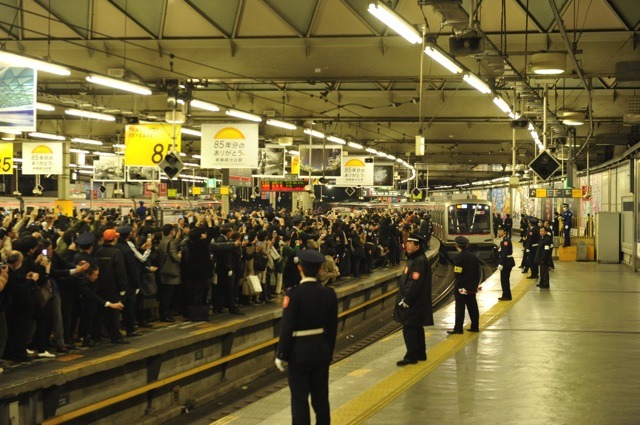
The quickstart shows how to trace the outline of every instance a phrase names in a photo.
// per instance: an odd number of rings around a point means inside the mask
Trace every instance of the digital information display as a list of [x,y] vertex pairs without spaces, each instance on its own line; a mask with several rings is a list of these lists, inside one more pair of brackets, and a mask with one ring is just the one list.
[[279,180],[262,180],[261,185],[261,192],[301,192],[305,191],[307,184],[304,180],[285,180],[281,179]]

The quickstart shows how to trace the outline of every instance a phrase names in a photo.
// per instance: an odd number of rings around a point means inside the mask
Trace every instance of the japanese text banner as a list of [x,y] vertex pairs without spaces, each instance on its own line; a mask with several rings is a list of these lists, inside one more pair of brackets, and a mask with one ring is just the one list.
[[357,186],[373,186],[374,166],[373,162],[368,162],[364,161],[369,157],[363,156],[349,156],[347,157],[343,157],[342,164],[342,176],[336,178],[336,186],[348,187]]
[[202,133],[201,150],[201,168],[248,168],[253,169],[258,168],[258,124],[203,124],[201,128]]
[[[125,142],[126,146],[124,160],[124,165],[129,166],[156,166],[163,160],[165,156],[171,149],[173,144],[174,128],[174,124],[142,124],[140,125],[127,125],[125,131]],[[178,124],[175,129],[175,151],[180,152],[181,138],[180,127]]]
[[22,174],[27,175],[57,175],[62,174],[63,150],[62,143],[30,142],[22,142],[22,157],[23,161],[22,168]]
[[0,175],[4,175],[8,174],[9,175],[13,174],[13,143],[0,143]]

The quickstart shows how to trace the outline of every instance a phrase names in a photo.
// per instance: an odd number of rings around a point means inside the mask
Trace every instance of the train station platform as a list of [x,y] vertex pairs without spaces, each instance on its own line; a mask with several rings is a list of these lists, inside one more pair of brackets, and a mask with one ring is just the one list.
[[[640,389],[637,372],[640,368],[640,277],[624,265],[556,261],[550,279],[550,289],[540,289],[516,267],[511,274],[513,301],[497,301],[501,294],[498,272],[484,283],[478,298],[481,316],[481,332],[450,336],[445,331],[453,328],[454,308],[453,303],[435,314],[435,326],[426,328],[428,361],[398,368],[394,362],[403,358],[405,349],[400,331],[331,366],[330,375],[330,398],[333,424],[412,424],[416,423],[459,424],[499,423],[508,424],[636,424],[640,417]],[[291,423],[289,389],[283,389],[214,423],[240,425]]]

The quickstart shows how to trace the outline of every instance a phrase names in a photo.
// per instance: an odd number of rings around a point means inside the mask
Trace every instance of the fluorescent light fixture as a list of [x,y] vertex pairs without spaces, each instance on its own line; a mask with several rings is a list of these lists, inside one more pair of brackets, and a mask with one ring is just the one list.
[[487,94],[491,93],[491,90],[487,84],[472,73],[468,73],[463,76],[464,81],[482,93]]
[[396,161],[397,162],[401,164],[405,161],[401,160],[403,159],[397,158]]
[[328,141],[339,144],[344,145],[346,144],[346,141],[343,139],[339,138],[335,136],[328,136],[327,139]]
[[128,82],[121,80],[105,77],[97,75],[92,74],[86,77],[87,81],[92,83],[130,92],[142,95],[151,95],[152,91],[148,87],[141,85]]
[[36,109],[46,111],[55,111],[55,106],[49,104],[38,102],[36,102]]
[[94,174],[94,172],[90,170],[78,170],[77,173],[81,174],[90,175]]
[[6,129],[1,131],[4,133],[5,133],[17,135],[21,135],[23,131],[10,129]]
[[530,133],[533,139],[538,139],[539,137],[538,133],[534,130],[530,130],[532,131]]
[[33,132],[29,133],[29,137],[41,138],[45,139],[62,141],[66,140],[66,137],[59,135],[47,133],[37,132]]
[[192,158],[196,159],[200,159],[202,158],[201,155],[194,154],[193,153]]
[[579,126],[584,124],[586,114],[583,112],[564,112],[562,116],[562,120],[563,124],[571,126]]
[[190,135],[198,137],[202,137],[202,132],[197,130],[181,127],[180,132],[183,134]]
[[564,73],[566,69],[566,53],[553,53],[543,52],[534,54],[531,57],[531,69],[533,73],[541,75],[555,75]]
[[493,103],[501,109],[504,113],[508,114],[512,114],[512,112],[510,106],[501,97],[497,96],[493,98]]
[[13,158],[13,162],[16,163],[16,162],[21,163],[23,162],[23,159],[21,158]]
[[325,138],[325,134],[321,132],[310,129],[304,129],[304,134],[311,135],[312,137],[321,138]]
[[389,158],[391,160],[395,160],[397,159],[394,155],[388,154],[387,153],[387,158]]
[[375,149],[367,147],[365,150],[367,152],[375,155],[376,154],[379,152]]
[[68,151],[72,153],[83,154],[88,154],[91,152],[87,150],[78,149],[74,148],[68,149],[70,150]]
[[115,122],[115,116],[94,112],[82,110],[74,109],[66,109],[64,114],[86,118],[99,120],[106,121]]
[[90,169],[94,169],[94,166],[92,165],[77,165],[78,168]]
[[363,146],[360,144],[353,142],[349,142],[348,141],[347,146],[357,149],[363,149]]
[[98,151],[94,151],[93,154],[99,156],[116,156],[116,154],[115,153],[103,152]]
[[387,157],[387,154],[381,151],[378,151],[377,154],[377,156],[385,158]]
[[260,116],[253,114],[245,112],[232,109],[228,109],[227,111],[226,109],[226,114],[230,116],[255,122],[262,122],[262,118]]
[[187,156],[187,154],[183,152],[181,152],[180,151],[179,156],[183,157]]
[[518,120],[521,116],[520,114],[511,112],[508,114],[511,119]]
[[296,156],[300,155],[300,152],[298,151],[292,150],[288,150],[287,153],[290,153],[288,154]]
[[220,111],[220,107],[212,103],[207,102],[196,99],[192,99],[190,103],[192,107],[200,109],[207,110],[212,112],[216,112]]
[[428,45],[425,49],[425,53],[441,65],[447,69],[451,72],[455,74],[462,73],[462,69],[449,58],[438,50]]
[[89,139],[81,138],[72,138],[71,141],[77,143],[93,145],[97,145],[99,146],[103,145],[103,142],[98,140]]
[[422,35],[409,23],[398,15],[392,10],[383,4],[378,2],[374,3],[370,3],[368,9],[369,12],[396,32],[411,43],[414,44],[418,44],[422,42]]
[[0,63],[4,63],[16,67],[34,68],[40,71],[68,77],[71,73],[69,68],[42,60],[28,57],[4,51],[0,51]]
[[183,165],[189,167],[200,168],[200,165],[196,163],[194,163],[184,162]]
[[296,130],[297,126],[293,124],[286,122],[272,119],[268,119],[266,123],[268,125],[269,125],[286,129],[291,130]]
[[7,133],[4,132],[0,133],[0,139],[4,141],[14,141],[16,135],[12,133]]
[[125,149],[126,147],[126,145],[124,144],[113,144],[113,148],[120,149]]

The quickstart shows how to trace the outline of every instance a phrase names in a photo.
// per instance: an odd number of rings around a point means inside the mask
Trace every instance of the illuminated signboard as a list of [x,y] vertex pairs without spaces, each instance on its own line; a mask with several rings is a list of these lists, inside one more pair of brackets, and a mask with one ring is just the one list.
[[300,192],[304,191],[307,184],[304,180],[262,180],[261,185],[261,192]]

